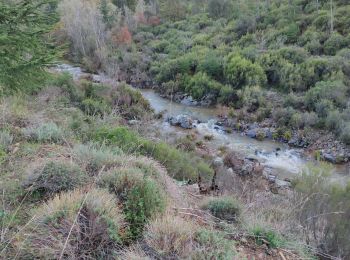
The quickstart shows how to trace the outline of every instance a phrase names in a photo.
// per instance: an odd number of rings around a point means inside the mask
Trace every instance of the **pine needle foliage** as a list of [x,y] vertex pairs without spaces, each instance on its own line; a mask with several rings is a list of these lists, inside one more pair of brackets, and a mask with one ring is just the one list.
[[58,18],[56,14],[56,4],[57,0],[22,0],[17,2],[9,1],[0,1],[0,85],[2,94],[12,93],[15,91],[22,90],[27,92],[34,91],[33,87],[44,79],[46,75],[45,68],[48,64],[51,64],[55,56],[55,49],[48,35],[48,33],[56,22]]

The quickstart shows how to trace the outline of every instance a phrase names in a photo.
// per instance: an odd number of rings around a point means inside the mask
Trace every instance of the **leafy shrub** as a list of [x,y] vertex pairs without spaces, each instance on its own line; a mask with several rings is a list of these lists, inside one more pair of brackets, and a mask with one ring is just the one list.
[[203,178],[207,178],[213,175],[212,169],[210,172],[210,176],[208,176],[209,172],[201,172],[201,169],[197,166],[205,163],[199,164],[199,159],[189,154],[180,151],[170,146],[163,142],[154,142],[144,139],[134,132],[124,127],[118,127],[111,130],[103,128],[97,130],[94,134],[93,139],[102,142],[108,142],[106,143],[116,145],[122,149],[125,153],[136,153],[152,157],[164,165],[173,177],[179,180],[196,180],[199,174],[203,176]]
[[237,88],[241,88],[245,86],[258,85],[263,85],[266,81],[266,77],[264,72],[260,65],[252,63],[252,62],[236,54],[233,53],[228,56],[227,62],[225,68],[225,74],[226,78],[233,86]]
[[333,110],[328,113],[326,120],[326,125],[327,129],[336,131],[337,133],[340,130],[341,124],[342,123],[341,116],[340,112],[337,110]]
[[259,86],[248,86],[243,89],[244,90],[238,90],[237,94],[240,98],[242,105],[246,107],[248,112],[255,112],[257,109],[265,104],[265,99],[264,94],[262,90]]
[[103,115],[111,112],[111,107],[107,102],[103,100],[100,100],[89,98],[82,100],[81,106],[82,110],[88,115]]
[[202,206],[205,209],[209,210],[215,217],[231,222],[236,222],[238,219],[240,215],[241,207],[239,203],[234,198],[230,197],[220,197],[222,198],[217,198],[209,200],[207,203]]
[[60,162],[49,162],[43,166],[37,168],[31,173],[27,177],[23,182],[23,186],[35,196],[42,197],[51,196],[59,192],[72,190],[82,185],[87,182],[87,177],[83,171],[77,166],[73,164],[66,163]]
[[349,122],[345,122],[343,128],[341,132],[340,138],[344,143],[349,145],[350,143],[350,124]]
[[305,102],[307,106],[311,109],[315,109],[317,103],[324,99],[331,101],[336,107],[343,107],[346,105],[347,99],[347,88],[342,81],[323,81],[317,83],[314,88],[312,88],[306,93],[305,98]]
[[97,175],[103,166],[107,169],[111,168],[117,162],[119,162],[119,157],[123,154],[122,150],[117,147],[108,147],[108,146],[95,143],[89,143],[87,144],[83,144],[75,145],[73,149],[74,159],[91,175]]
[[154,113],[149,103],[142,95],[139,91],[133,89],[125,83],[121,83],[116,89],[112,91],[111,95],[112,103],[115,109],[119,111],[124,118],[131,119],[140,119],[148,115]]
[[331,34],[330,38],[324,43],[324,51],[326,55],[335,55],[337,51],[341,49],[347,45],[347,42],[345,38],[341,35],[337,33],[333,33],[335,34]]
[[186,92],[190,93],[195,99],[200,99],[204,97],[205,95],[209,94],[213,94],[216,96],[219,92],[221,88],[221,84],[209,78],[209,76],[205,73],[199,72],[190,78],[189,84],[185,87]]
[[56,124],[52,122],[48,122],[50,123],[44,123],[37,127],[35,127],[25,128],[23,131],[24,135],[31,140],[37,142],[49,143],[51,142],[60,144],[64,142],[65,132]]
[[122,169],[118,169],[112,170],[108,173],[104,174],[99,181],[99,187],[106,188],[111,192],[117,195],[119,199],[123,202],[125,218],[128,221],[130,225],[129,229],[131,238],[138,238],[141,234],[146,223],[153,217],[164,210],[165,202],[165,197],[162,191],[156,182],[148,176],[139,168],[134,168]]
[[[59,195],[38,208],[34,210],[32,219],[26,227],[25,235],[19,238],[19,245],[24,258],[42,258],[59,259],[62,253],[64,258],[73,259],[104,259],[109,258],[120,245],[122,241],[121,229],[124,227],[122,215],[119,211],[117,206],[117,202],[113,195],[109,194],[104,191],[95,189],[88,192],[81,190],[77,190]],[[64,243],[68,238],[68,244]]]
[[81,102],[82,94],[77,87],[74,82],[72,76],[68,73],[63,73],[56,76],[55,76],[49,84],[53,86],[56,86],[62,89],[62,90],[68,97],[70,101],[74,104],[78,104]]
[[232,16],[232,12],[233,6],[231,1],[227,0],[210,0],[208,4],[208,11],[210,16],[214,18],[219,18],[223,17],[228,18],[231,16]]
[[195,235],[195,240],[197,243],[196,248],[191,256],[193,260],[194,259],[207,259],[205,260],[214,259],[235,259],[236,255],[234,242],[232,240],[225,238],[225,233],[219,231],[213,230],[202,229],[197,231]]

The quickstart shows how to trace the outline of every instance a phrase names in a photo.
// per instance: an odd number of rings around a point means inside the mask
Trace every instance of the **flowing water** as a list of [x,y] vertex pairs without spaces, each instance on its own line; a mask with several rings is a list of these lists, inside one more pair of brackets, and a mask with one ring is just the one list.
[[[295,149],[291,148],[286,144],[269,140],[260,141],[248,137],[236,132],[231,133],[227,133],[215,124],[218,112],[217,108],[211,108],[192,106],[188,106],[178,103],[171,102],[170,100],[161,97],[153,90],[148,90],[140,89],[141,93],[150,103],[156,113],[165,112],[165,117],[174,116],[185,114],[202,122],[195,124],[196,131],[201,135],[211,135],[215,138],[210,142],[211,147],[217,149],[223,145],[250,158],[254,158],[260,161],[271,173],[276,175],[280,178],[291,178],[301,173],[304,167],[309,163],[315,162],[310,157],[306,156],[303,149]],[[350,169],[346,166],[339,166],[331,165],[333,179],[341,182],[350,178]],[[161,125],[163,130],[170,133],[176,131],[189,131],[173,127],[164,121]]]
[[[217,149],[220,147],[225,146],[244,155],[244,156],[257,159],[272,173],[276,175],[281,179],[286,178],[292,178],[301,172],[306,165],[314,160],[305,155],[303,149],[291,149],[288,145],[270,140],[259,141],[245,136],[239,133],[227,133],[215,124],[218,112],[217,108],[208,108],[192,106],[188,106],[181,104],[172,102],[169,100],[161,97],[153,90],[147,90],[141,89],[140,91],[144,97],[149,101],[156,113],[165,112],[165,117],[174,116],[185,114],[193,118],[198,119],[200,123],[195,123],[195,129],[201,136],[210,135],[214,137],[210,144],[211,148]],[[333,180],[343,182],[350,179],[350,171],[349,166],[339,166],[331,165]],[[78,79],[86,74],[79,67],[75,67],[65,64],[63,64],[54,69],[57,71],[71,73],[74,79]],[[158,122],[158,127],[160,127],[164,133],[186,133],[186,130],[171,126],[166,122]],[[99,75],[92,75],[100,80],[104,78],[106,82],[111,81],[107,78]]]

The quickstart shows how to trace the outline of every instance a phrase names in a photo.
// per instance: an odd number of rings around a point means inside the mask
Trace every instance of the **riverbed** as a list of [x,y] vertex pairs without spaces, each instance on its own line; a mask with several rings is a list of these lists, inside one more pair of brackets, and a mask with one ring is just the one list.
[[[309,163],[318,164],[315,160],[305,153],[303,149],[295,149],[290,147],[286,144],[270,140],[259,141],[248,137],[240,133],[236,132],[228,133],[215,124],[218,119],[218,110],[214,107],[209,107],[190,106],[173,102],[170,100],[160,97],[154,90],[148,89],[139,89],[145,99],[147,99],[156,113],[164,112],[164,118],[180,115],[187,115],[199,121],[194,124],[195,128],[191,130],[186,130],[172,126],[164,120],[160,120],[156,122],[158,128],[165,134],[183,134],[190,131],[194,131],[201,136],[212,135],[213,139],[208,142],[211,149],[217,149],[224,147],[237,152],[248,158],[255,158],[265,166],[268,171],[282,179],[286,178],[291,179],[301,173]],[[350,179],[350,170],[349,165],[330,165],[332,176],[332,180],[344,183]],[[57,66],[56,71],[71,73],[74,79],[78,79],[87,74],[83,72],[81,68],[65,64]],[[105,79],[106,82],[110,80],[102,75],[91,75],[98,80]]]

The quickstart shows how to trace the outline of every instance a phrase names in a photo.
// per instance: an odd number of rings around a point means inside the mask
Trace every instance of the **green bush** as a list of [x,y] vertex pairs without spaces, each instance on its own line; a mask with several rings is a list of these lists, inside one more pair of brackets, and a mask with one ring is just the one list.
[[205,164],[199,159],[187,153],[185,153],[174,148],[163,142],[154,142],[147,140],[125,127],[118,127],[113,129],[100,128],[93,134],[92,138],[97,141],[106,143],[112,145],[116,145],[122,149],[125,153],[134,153],[152,157],[164,165],[167,169],[170,175],[179,180],[187,180],[191,179],[192,181],[196,180],[199,174],[204,178],[211,178],[213,171],[208,172],[209,167],[205,167],[206,171],[204,173],[199,166]]
[[98,185],[103,188],[106,188],[113,193],[122,201],[125,218],[130,223],[129,230],[131,239],[138,238],[142,234],[144,227],[151,218],[164,211],[165,203],[165,195],[157,183],[143,172],[140,168],[130,168],[126,169],[116,169],[102,175],[101,179],[99,181]]
[[55,123],[51,122],[47,123],[44,123],[37,127],[32,127],[23,129],[23,133],[29,140],[37,142],[48,143],[56,143],[60,144],[64,142],[65,140],[65,134],[63,130]]
[[255,238],[255,240],[258,245],[260,245],[264,244],[264,240],[268,242],[268,246],[272,248],[275,248],[283,246],[285,243],[285,242],[282,237],[275,232],[276,231],[271,230],[258,226],[257,226],[252,229],[252,232]]
[[117,88],[113,89],[110,95],[111,101],[115,110],[116,108],[122,116],[127,119],[141,119],[149,115],[152,115],[153,111],[150,104],[142,95],[138,90],[133,89],[128,85],[124,83],[120,83]]
[[232,52],[228,57],[225,67],[225,75],[228,82],[237,88],[241,88],[245,86],[264,85],[266,81],[266,77],[264,72],[260,65],[252,63],[252,62]]
[[204,97],[205,95],[210,94],[214,94],[216,97],[220,91],[221,87],[221,84],[209,78],[209,76],[205,73],[199,72],[190,78],[189,84],[185,87],[186,92],[191,94],[195,99],[200,99]]
[[231,197],[224,197],[220,198],[217,198],[209,200],[206,204],[203,205],[203,208],[209,210],[215,217],[231,222],[236,222],[240,216],[241,207],[238,201]]
[[90,116],[97,115],[102,115],[107,114],[111,112],[111,107],[106,101],[102,100],[98,100],[90,98],[89,98],[82,100],[81,106],[82,110],[88,115],[92,115]]
[[348,44],[345,38],[341,35],[337,33],[333,33],[335,34],[331,34],[330,38],[324,43],[324,51],[326,55],[333,55],[333,56],[340,50]]
[[345,107],[345,106],[347,102],[347,88],[342,81],[321,81],[316,84],[314,88],[312,88],[306,93],[305,98],[305,102],[309,109],[315,109],[317,103],[324,99],[328,100],[332,102],[334,106],[339,107]]
[[[71,259],[83,258],[84,259],[108,259],[120,248],[122,241],[123,218],[118,209],[118,203],[114,196],[104,191],[94,189],[87,192],[83,190],[77,190],[59,195],[33,211],[33,217],[26,226],[26,231],[24,235],[18,237],[19,252],[22,254],[19,258],[30,259],[38,259],[42,258],[59,259],[62,254],[64,258]],[[65,245],[68,237],[68,242],[66,248]]]
[[74,82],[73,78],[72,77],[69,73],[63,73],[55,76],[49,83],[50,85],[55,86],[61,88],[63,92],[67,95],[70,101],[75,104],[79,104],[81,101],[82,95]]
[[334,111],[329,111],[329,112],[326,118],[326,121],[325,121],[327,129],[332,130],[336,132],[340,132],[339,131],[341,127],[342,121],[340,112],[337,110],[332,110]]
[[34,197],[38,197],[40,198],[50,196],[63,191],[67,191],[72,190],[84,184],[88,181],[87,177],[83,171],[77,166],[73,164],[66,163],[60,162],[50,162],[38,168],[37,168],[31,173],[27,176],[23,183],[23,187],[27,190],[31,192]]
[[343,143],[344,141],[344,143],[349,145],[350,143],[350,122],[346,122],[345,124],[344,122],[343,130],[342,128],[340,138]]

